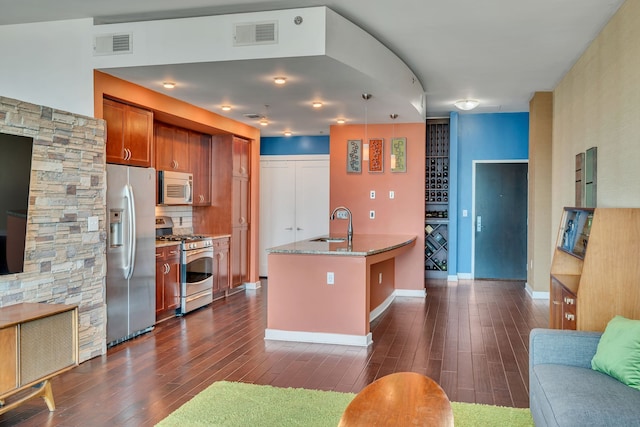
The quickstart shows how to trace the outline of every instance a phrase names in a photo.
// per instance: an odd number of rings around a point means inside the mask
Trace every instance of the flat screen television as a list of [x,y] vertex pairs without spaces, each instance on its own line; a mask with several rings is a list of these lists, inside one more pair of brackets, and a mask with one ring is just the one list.
[[25,243],[29,197],[33,144],[33,138],[0,133],[0,274],[10,274],[22,272],[24,267]]

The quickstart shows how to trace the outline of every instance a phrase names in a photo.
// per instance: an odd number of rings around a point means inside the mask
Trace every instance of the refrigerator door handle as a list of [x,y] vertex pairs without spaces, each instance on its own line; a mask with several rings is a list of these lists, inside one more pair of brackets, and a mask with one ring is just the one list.
[[128,217],[128,245],[127,245],[129,252],[127,255],[127,260],[128,264],[125,270],[125,278],[128,279],[132,278],[135,263],[136,241],[136,232],[135,217],[136,219],[135,204],[133,190],[130,184],[125,185],[125,198],[127,199]]

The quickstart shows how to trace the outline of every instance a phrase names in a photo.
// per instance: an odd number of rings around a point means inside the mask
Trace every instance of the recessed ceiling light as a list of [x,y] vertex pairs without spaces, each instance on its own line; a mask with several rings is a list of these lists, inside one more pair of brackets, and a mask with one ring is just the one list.
[[459,109],[464,111],[468,111],[473,109],[477,107],[479,105],[479,101],[474,99],[463,99],[459,100],[454,103],[455,107]]
[[275,77],[274,79],[274,83],[280,85],[282,85],[286,83],[286,77],[283,77],[279,76],[281,77]]
[[313,107],[316,108],[321,108],[323,105],[323,103],[319,101],[314,101],[312,104]]
[[221,108],[223,111],[229,111],[233,108],[229,105],[225,105],[221,106]]
[[163,87],[167,89],[171,89],[175,88],[176,84],[173,82],[163,82]]
[[344,124],[346,122],[345,119],[339,118],[338,120],[337,118],[337,123],[340,124]]
[[283,133],[285,134],[283,135],[288,137],[292,135],[292,132],[288,131],[286,131]]

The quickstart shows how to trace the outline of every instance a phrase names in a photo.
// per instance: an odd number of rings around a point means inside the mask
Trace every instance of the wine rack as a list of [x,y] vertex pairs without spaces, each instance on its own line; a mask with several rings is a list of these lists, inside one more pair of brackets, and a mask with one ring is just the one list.
[[428,119],[426,129],[427,133],[426,137],[425,206],[425,277],[440,278],[446,278],[448,269],[448,229],[449,223],[448,219],[450,186],[449,163],[449,119]]

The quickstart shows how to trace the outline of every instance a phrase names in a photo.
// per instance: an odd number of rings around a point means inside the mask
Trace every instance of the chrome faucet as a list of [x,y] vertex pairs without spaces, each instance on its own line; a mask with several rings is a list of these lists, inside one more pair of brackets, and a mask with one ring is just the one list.
[[334,220],[336,217],[336,213],[339,211],[344,211],[347,213],[348,217],[348,228],[347,232],[348,244],[351,245],[353,236],[352,214],[350,210],[344,206],[340,206],[335,208],[332,212],[330,216],[330,220]]

